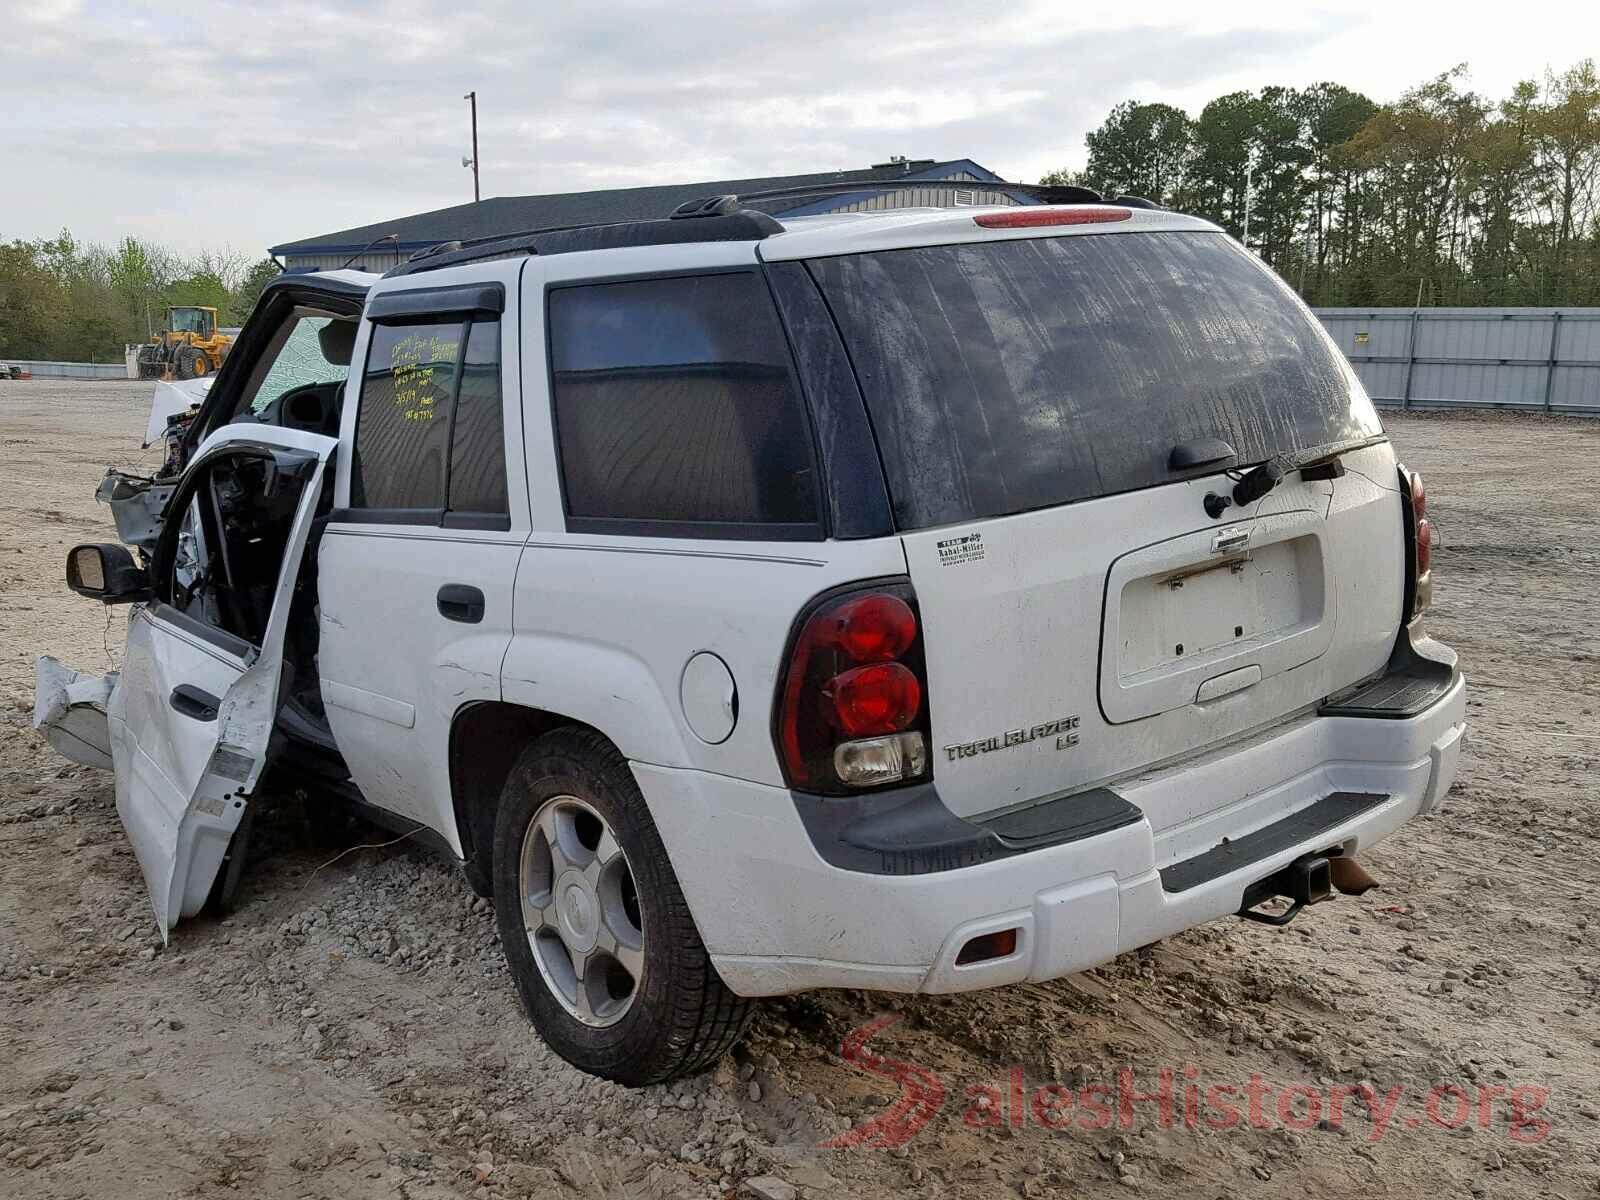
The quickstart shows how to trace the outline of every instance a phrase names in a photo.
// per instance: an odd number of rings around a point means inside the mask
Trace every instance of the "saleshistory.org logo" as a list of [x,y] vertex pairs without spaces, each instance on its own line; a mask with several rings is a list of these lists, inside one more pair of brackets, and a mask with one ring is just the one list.
[[[1537,1144],[1547,1139],[1551,1124],[1539,1115],[1550,1099],[1550,1088],[1539,1085],[1436,1084],[1419,1096],[1400,1085],[1383,1089],[1369,1083],[1346,1085],[1276,1084],[1255,1073],[1242,1083],[1207,1082],[1198,1064],[1162,1067],[1141,1081],[1132,1067],[1117,1069],[1114,1083],[1092,1082],[1074,1088],[1060,1083],[1028,1085],[1022,1066],[1011,1066],[1003,1082],[977,1082],[961,1088],[961,1121],[970,1127],[1024,1127],[1031,1124],[1050,1131],[1132,1129],[1142,1125],[1219,1132],[1237,1128],[1341,1131],[1349,1117],[1364,1116],[1370,1123],[1366,1141],[1376,1143],[1394,1129],[1490,1129],[1497,1112],[1502,1114],[1508,1138],[1520,1144]],[[941,1113],[951,1089],[931,1069],[875,1053],[867,1047],[872,1038],[899,1019],[891,1013],[852,1030],[839,1050],[845,1061],[896,1084],[900,1094],[883,1111],[820,1144],[827,1148],[895,1148],[909,1143]]]

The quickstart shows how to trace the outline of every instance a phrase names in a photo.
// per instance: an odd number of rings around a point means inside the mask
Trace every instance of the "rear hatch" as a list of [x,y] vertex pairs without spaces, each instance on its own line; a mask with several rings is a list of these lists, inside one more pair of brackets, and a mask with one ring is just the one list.
[[[1404,550],[1392,454],[1368,398],[1315,319],[1280,280],[1221,232],[1081,232],[901,248],[813,259],[807,264],[837,319],[867,403],[923,617],[935,781],[946,804],[962,816],[998,810],[1125,778],[1285,719],[1382,667],[1399,624]],[[1337,453],[1344,475],[1292,470],[1262,499],[1209,516],[1206,494],[1229,495],[1239,473],[1266,461],[1290,463]],[[1159,829],[1200,815],[1198,799],[1149,816]],[[1175,470],[1174,448],[1212,457],[1223,440],[1234,457]]]

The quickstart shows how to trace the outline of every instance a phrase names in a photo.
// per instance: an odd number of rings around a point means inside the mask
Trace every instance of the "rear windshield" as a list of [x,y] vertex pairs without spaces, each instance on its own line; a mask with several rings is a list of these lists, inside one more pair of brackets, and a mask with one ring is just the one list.
[[1219,233],[1081,235],[914,248],[812,260],[808,265],[835,314],[858,376],[878,440],[899,528],[912,529],[1009,514],[1171,482],[1168,455],[1178,442],[1221,437],[1235,449],[1241,466],[1285,452],[1364,440],[1382,432],[1370,403],[1318,326],[1278,278]]

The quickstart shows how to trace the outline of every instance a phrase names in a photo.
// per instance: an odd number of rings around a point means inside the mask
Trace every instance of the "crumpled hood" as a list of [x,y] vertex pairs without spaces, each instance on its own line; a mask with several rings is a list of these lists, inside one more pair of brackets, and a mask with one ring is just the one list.
[[169,416],[185,412],[203,402],[212,385],[214,377],[208,376],[198,379],[175,381],[158,381],[155,385],[150,416],[145,433],[143,445],[146,449],[163,438]]

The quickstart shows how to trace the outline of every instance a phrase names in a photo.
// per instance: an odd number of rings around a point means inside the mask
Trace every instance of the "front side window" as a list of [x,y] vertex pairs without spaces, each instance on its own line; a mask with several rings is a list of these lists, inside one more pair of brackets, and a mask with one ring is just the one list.
[[359,401],[351,479],[351,508],[415,515],[416,523],[448,523],[447,514],[503,516],[508,512],[504,455],[498,319],[379,324],[373,327]]
[[288,393],[321,385],[330,397],[335,396],[349,374],[349,351],[355,322],[322,316],[299,315],[293,317],[248,401],[249,410],[258,417],[275,412],[274,406]]
[[815,466],[809,424],[792,377],[789,352],[765,283],[753,271],[553,288],[549,306],[554,408],[569,528],[678,536],[821,537]]

